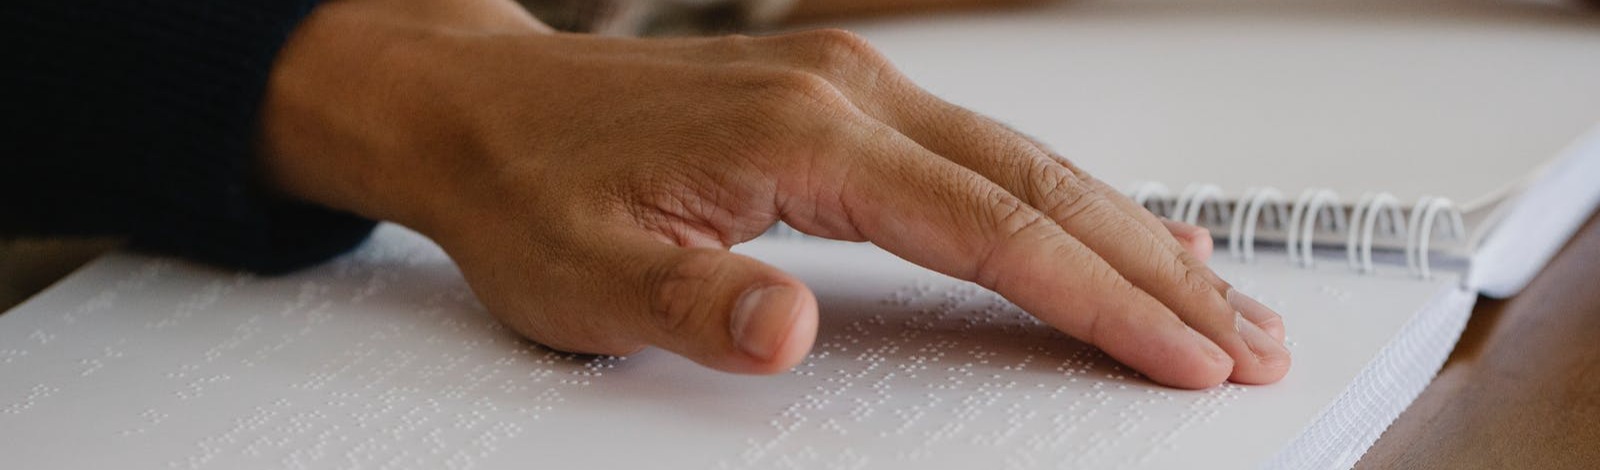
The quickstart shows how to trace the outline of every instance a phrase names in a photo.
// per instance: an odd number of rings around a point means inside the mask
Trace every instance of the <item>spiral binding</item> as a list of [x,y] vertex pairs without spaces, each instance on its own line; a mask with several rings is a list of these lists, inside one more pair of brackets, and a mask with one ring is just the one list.
[[[1364,194],[1347,213],[1337,192],[1322,188],[1305,189],[1290,205],[1283,192],[1271,187],[1251,187],[1230,204],[1220,187],[1210,184],[1190,184],[1175,196],[1167,186],[1154,181],[1135,184],[1126,194],[1137,203],[1159,216],[1191,224],[1213,227],[1227,227],[1228,250],[1233,259],[1253,263],[1256,232],[1262,227],[1286,233],[1285,245],[1290,263],[1306,268],[1314,268],[1313,241],[1318,232],[1344,234],[1346,256],[1350,269],[1366,275],[1376,271],[1371,255],[1377,235],[1406,239],[1405,254],[1409,271],[1419,278],[1431,278],[1429,247],[1437,229],[1446,238],[1459,240],[1467,237],[1461,213],[1448,198],[1423,196],[1406,212],[1396,197],[1386,192]],[[767,231],[766,236],[791,240],[812,238],[779,222]]]
[[1282,193],[1273,187],[1250,187],[1229,208],[1219,187],[1209,184],[1190,184],[1175,199],[1167,186],[1154,182],[1136,184],[1127,194],[1142,206],[1163,217],[1192,224],[1227,228],[1229,256],[1245,262],[1253,262],[1256,231],[1259,227],[1286,232],[1285,245],[1290,263],[1307,268],[1314,267],[1313,240],[1317,232],[1345,233],[1347,263],[1356,273],[1369,274],[1375,272],[1372,256],[1374,241],[1379,234],[1404,239],[1408,271],[1420,278],[1431,278],[1429,247],[1437,229],[1444,238],[1461,239],[1467,236],[1460,212],[1448,198],[1423,196],[1406,213],[1396,197],[1386,192],[1364,194],[1347,214],[1337,193],[1325,188],[1306,188],[1290,206]]

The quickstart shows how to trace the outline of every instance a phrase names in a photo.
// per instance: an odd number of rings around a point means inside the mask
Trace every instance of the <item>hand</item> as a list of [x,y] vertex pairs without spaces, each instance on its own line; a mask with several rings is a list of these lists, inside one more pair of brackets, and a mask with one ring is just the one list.
[[[1202,264],[1211,247],[1203,230],[1164,222],[1026,137],[918,89],[859,37],[833,29],[776,36],[646,40],[553,34],[508,2],[491,0],[400,2],[345,0],[322,5],[295,34],[274,71],[264,114],[264,165],[271,184],[292,196],[408,225],[433,238],[450,254],[486,307],[518,333],[560,350],[622,355],[652,344],[721,370],[745,373],[782,372],[802,360],[814,340],[818,307],[807,286],[769,265],[726,251],[781,220],[810,235],[872,243],[919,265],[990,288],[1055,328],[1090,343],[1159,382],[1182,387],[1277,381],[1290,364],[1279,316],[1237,293]],[[1188,252],[1172,234],[1193,241]]]

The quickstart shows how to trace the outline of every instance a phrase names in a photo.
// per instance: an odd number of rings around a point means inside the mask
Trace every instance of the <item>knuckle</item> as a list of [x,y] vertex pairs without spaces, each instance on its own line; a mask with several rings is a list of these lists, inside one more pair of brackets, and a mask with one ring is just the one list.
[[707,38],[709,46],[715,57],[724,58],[730,57],[737,58],[746,58],[759,56],[768,40],[743,34],[724,34]]
[[1158,247],[1148,247],[1147,257],[1155,260],[1154,271],[1177,283],[1184,295],[1216,295],[1215,290],[1197,271],[1184,261],[1183,257],[1172,252]]
[[[1186,252],[1171,250],[1159,242],[1138,243],[1139,253],[1137,259],[1144,260],[1144,266],[1148,267],[1140,277],[1142,282],[1157,286],[1167,285],[1163,289],[1185,299],[1184,303],[1206,310],[1229,311],[1218,287],[1211,279],[1215,277],[1205,265]],[[1118,230],[1142,230],[1138,224],[1128,223]]]
[[778,105],[801,105],[808,109],[815,107],[828,108],[843,102],[844,98],[838,89],[830,82],[821,76],[800,70],[785,70],[771,73],[766,79],[763,88],[770,98],[779,101]]
[[804,37],[821,44],[852,48],[855,49],[870,48],[868,42],[861,36],[847,30],[836,28],[821,28],[798,33],[798,36]]
[[858,113],[843,92],[826,79],[813,73],[792,69],[771,69],[749,75],[743,82],[754,93],[746,116],[728,125],[742,129],[749,135],[745,145],[751,142],[760,142],[766,153],[793,156],[823,154],[832,154],[830,146],[853,140],[850,128],[860,122]]
[[1036,160],[1026,166],[1024,181],[1028,181],[1025,192],[1028,200],[1037,202],[1041,210],[1056,220],[1069,221],[1092,213],[1097,199],[1093,190],[1085,185],[1066,168],[1052,161]]
[[851,73],[864,66],[874,66],[883,62],[882,57],[866,39],[854,33],[845,30],[832,28],[815,30],[797,34],[796,46],[802,51],[805,64],[819,70],[831,73]]
[[1171,263],[1176,266],[1172,268],[1181,273],[1177,276],[1184,294],[1192,298],[1211,299],[1215,309],[1231,319],[1233,312],[1214,285],[1196,268],[1189,265],[1178,259],[1174,259]]
[[971,278],[984,287],[994,290],[1003,290],[1008,267],[1015,265],[1012,259],[1019,254],[1021,249],[1039,242],[1051,236],[1054,231],[1046,230],[1046,225],[1053,223],[1025,204],[1015,198],[997,196],[991,221],[980,221],[995,228],[996,238],[988,240],[986,253],[982,254]]
[[1015,243],[1018,237],[1030,229],[1047,221],[1034,209],[1018,199],[1006,195],[1002,189],[992,189],[990,199],[994,200],[996,226],[1003,237],[1002,243]]
[[733,258],[714,250],[689,250],[658,269],[653,275],[657,280],[649,310],[650,320],[662,331],[673,337],[681,337],[697,331],[714,318],[714,309],[726,303],[718,298],[723,281],[730,278],[736,268]]
[[726,87],[729,100],[722,109],[727,111],[703,121],[697,132],[713,132],[720,137],[716,147],[699,149],[705,154],[717,154],[733,149],[758,153],[760,158],[804,152],[821,141],[818,137],[839,125],[840,117],[849,112],[848,102],[841,92],[823,77],[798,69],[763,66],[737,66],[728,68],[720,85]]
[[744,93],[747,113],[741,115],[758,114],[753,121],[792,127],[798,124],[813,125],[844,112],[850,108],[843,92],[822,76],[801,69],[774,67],[741,67],[731,78],[731,87]]

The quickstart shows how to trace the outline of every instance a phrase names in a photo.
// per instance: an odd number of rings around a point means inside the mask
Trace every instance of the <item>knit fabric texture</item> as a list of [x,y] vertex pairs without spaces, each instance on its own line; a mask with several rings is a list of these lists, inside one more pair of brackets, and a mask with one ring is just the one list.
[[327,259],[360,244],[375,225],[370,220],[272,196],[256,185],[253,165],[261,103],[274,59],[294,26],[312,10],[314,0],[6,0],[0,3],[0,43],[4,49],[0,80],[0,235],[123,235],[135,248],[173,254],[211,263],[269,273],[285,272]]

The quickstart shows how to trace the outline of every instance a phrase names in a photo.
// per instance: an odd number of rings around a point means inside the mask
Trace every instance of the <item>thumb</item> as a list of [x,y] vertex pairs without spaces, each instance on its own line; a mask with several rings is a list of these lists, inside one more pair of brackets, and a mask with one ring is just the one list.
[[633,243],[635,266],[631,271],[636,299],[632,300],[630,327],[638,338],[712,368],[735,373],[769,374],[785,371],[799,363],[810,350],[816,334],[818,315],[815,297],[803,283],[773,267],[749,257],[714,248],[683,248],[646,239]]

